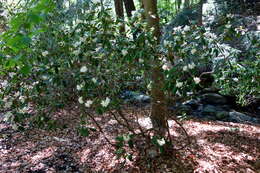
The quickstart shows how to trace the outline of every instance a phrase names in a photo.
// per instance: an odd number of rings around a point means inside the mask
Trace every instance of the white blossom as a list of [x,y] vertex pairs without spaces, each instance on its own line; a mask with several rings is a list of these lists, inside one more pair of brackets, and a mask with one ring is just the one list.
[[176,82],[176,86],[177,88],[181,88],[183,86],[183,82]]
[[150,15],[151,18],[156,19],[156,16],[154,15]]
[[190,26],[186,25],[183,29],[185,31],[189,31],[190,30]]
[[190,64],[188,64],[188,68],[190,69],[194,69],[195,68],[195,64],[193,62]]
[[157,139],[157,143],[161,146],[165,145],[166,142],[165,142],[164,138],[160,139]]
[[181,31],[181,26],[179,26],[172,29],[177,32],[180,31]]
[[16,74],[15,72],[10,72],[9,75],[12,79]]
[[82,104],[84,103],[83,98],[81,97],[79,97],[78,100],[79,103]]
[[196,84],[200,83],[200,81],[201,81],[199,77],[194,77],[193,79]]
[[191,51],[192,54],[196,53],[196,49],[193,48]]
[[89,108],[93,103],[93,101],[89,100],[87,100],[85,104],[85,106]]
[[92,82],[95,83],[97,83],[97,79],[96,78],[92,78]]
[[187,71],[188,70],[188,66],[183,66],[183,71]]
[[231,29],[231,25],[229,24],[225,25],[225,27],[229,29],[230,27]]
[[7,87],[8,83],[7,79],[6,81],[5,79],[1,84],[2,87],[5,88]]
[[233,78],[233,81],[238,82],[240,80],[237,78]]
[[171,42],[166,40],[164,40],[163,43],[165,47],[170,47],[171,46]]
[[79,92],[82,88],[83,88],[84,84],[79,84],[81,85],[77,85],[76,87]]
[[49,53],[48,51],[44,51],[43,53],[42,51],[42,56],[46,57]]
[[128,53],[128,51],[126,50],[122,50],[123,57],[124,55],[125,57]]
[[172,68],[172,64],[170,62],[166,62],[162,67],[163,70],[170,70]]
[[101,101],[101,105],[104,107],[107,107],[108,106],[110,102],[110,98],[107,97],[106,99]]
[[138,62],[139,60],[139,63],[144,63],[144,60],[141,58],[139,58]]
[[87,67],[86,66],[82,66],[80,70],[80,72],[85,73],[87,71]]

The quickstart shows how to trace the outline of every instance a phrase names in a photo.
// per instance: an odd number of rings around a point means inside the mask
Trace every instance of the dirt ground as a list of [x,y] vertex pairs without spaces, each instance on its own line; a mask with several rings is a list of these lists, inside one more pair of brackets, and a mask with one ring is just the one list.
[[[103,135],[96,131],[91,132],[88,137],[83,137],[79,135],[76,128],[80,121],[80,117],[76,110],[70,109],[58,111],[55,115],[59,122],[68,125],[63,129],[57,129],[50,131],[33,128],[21,132],[13,130],[10,125],[0,122],[0,173],[18,173],[22,172],[35,173],[67,172],[76,173],[87,172],[85,173],[98,172],[141,173],[160,172],[167,173],[182,172],[186,173],[190,172],[203,173],[255,173],[260,172],[260,160],[260,126],[244,124],[221,122],[204,121],[192,119],[182,121],[183,126],[186,130],[190,137],[191,144],[180,150],[174,150],[166,156],[158,156],[151,158],[145,155],[149,150],[149,146],[144,146],[139,149],[131,151],[133,155],[133,160],[118,159],[112,146],[108,144]],[[107,114],[96,116],[96,120],[102,125],[104,132],[109,140],[113,141],[118,133],[123,133],[127,131]],[[175,149],[179,148],[185,144],[187,140],[181,129],[174,121],[170,120],[169,122],[171,134]],[[145,119],[138,120],[143,122],[143,128],[146,129]],[[89,126],[96,126],[89,121]]]

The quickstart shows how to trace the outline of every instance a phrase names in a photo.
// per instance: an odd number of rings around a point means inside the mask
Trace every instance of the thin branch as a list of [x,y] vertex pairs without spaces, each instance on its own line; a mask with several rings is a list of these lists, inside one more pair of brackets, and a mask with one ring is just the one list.
[[111,142],[106,136],[102,128],[99,124],[91,114],[91,113],[88,112],[84,110],[83,109],[84,113],[85,113],[91,118],[98,128],[99,130],[103,135],[105,139],[111,146],[115,147],[116,145]]

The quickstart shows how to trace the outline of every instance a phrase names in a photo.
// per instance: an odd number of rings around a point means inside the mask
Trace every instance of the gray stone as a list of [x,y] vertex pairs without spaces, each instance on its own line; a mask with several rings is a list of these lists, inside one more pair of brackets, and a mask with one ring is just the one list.
[[134,96],[136,97],[132,97],[138,102],[143,102],[148,103],[152,100],[151,99],[150,97],[146,95],[141,94],[139,95]]
[[130,91],[126,91],[122,93],[121,98],[125,100],[126,102],[139,103],[150,103],[151,99],[150,96],[145,95],[139,92]]
[[212,105],[205,105],[207,106],[203,107],[202,112],[201,110],[202,115],[209,116],[215,116],[218,111],[217,107],[216,107]]
[[197,109],[198,108],[200,104],[199,105],[199,100],[192,99],[187,101],[186,100],[183,104],[183,105],[189,106],[193,109]]
[[229,113],[229,121],[240,123],[258,123],[259,121],[258,119],[254,118],[242,113],[234,111],[230,112]]
[[218,94],[214,93],[205,93],[207,94],[203,94],[201,97],[202,101],[203,102],[211,104],[225,104],[227,102],[226,98]]
[[228,118],[229,116],[229,112],[223,111],[219,112],[217,112],[216,115],[216,119],[219,120],[223,120]]

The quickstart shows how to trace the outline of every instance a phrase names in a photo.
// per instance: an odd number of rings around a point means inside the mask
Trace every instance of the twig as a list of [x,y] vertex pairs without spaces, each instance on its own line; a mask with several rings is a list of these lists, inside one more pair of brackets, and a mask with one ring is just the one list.
[[177,150],[181,150],[185,148],[189,145],[191,144],[190,137],[187,132],[183,126],[179,121],[178,123],[178,120],[174,118],[172,118],[180,127],[184,132],[187,137],[188,143],[188,144],[183,146],[183,147],[176,149]]
[[118,119],[114,112],[110,111],[109,111],[113,116],[119,124],[125,127],[134,134],[136,135],[136,133],[132,130],[130,125],[127,123],[125,124]]
[[83,109],[84,113],[85,113],[91,118],[98,128],[99,130],[103,135],[105,139],[111,146],[115,147],[116,145],[111,142],[110,141],[106,136],[102,128],[99,124],[91,114],[91,113],[88,112],[84,110]]
[[128,121],[125,117],[122,111],[120,110],[122,109],[118,109],[116,110],[117,112],[125,122],[131,132],[136,135],[136,133],[129,127],[131,127],[129,123],[128,122]]

